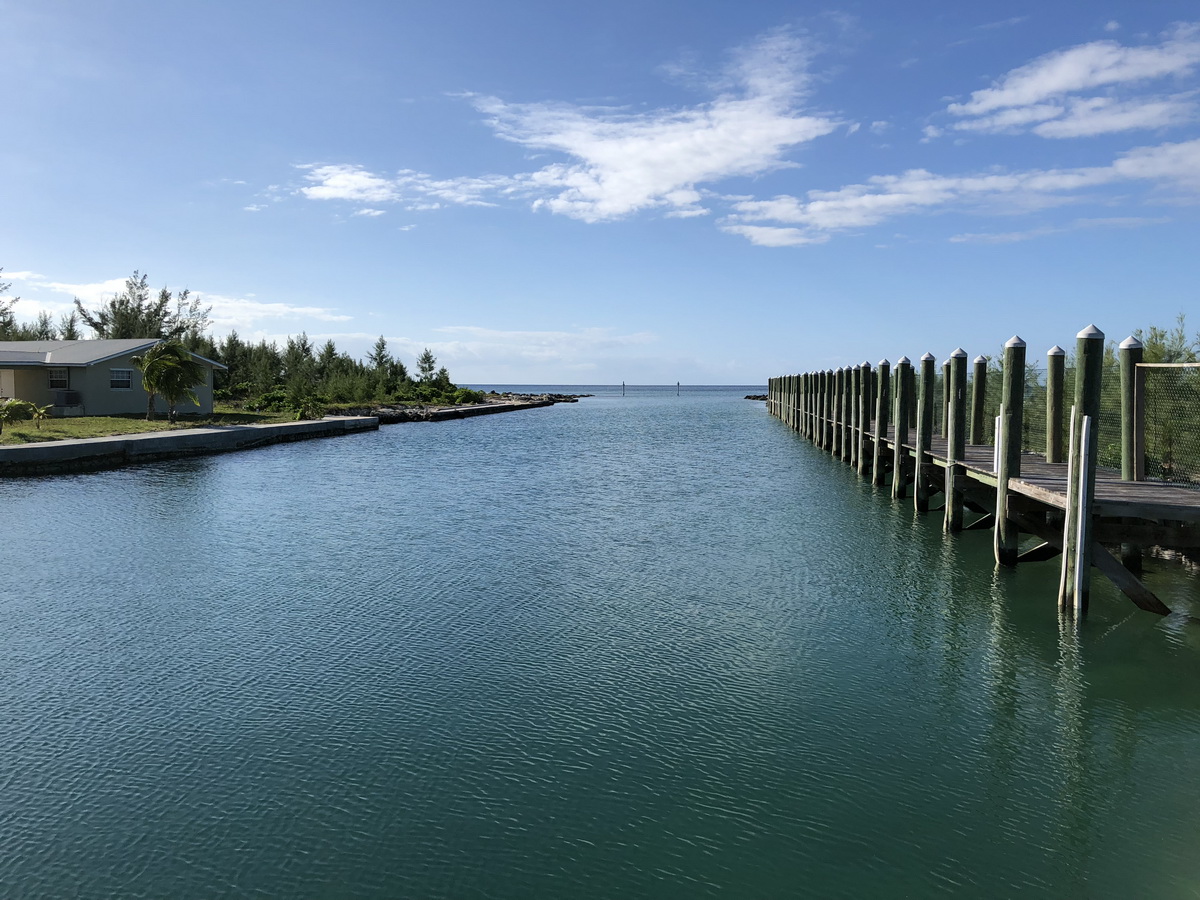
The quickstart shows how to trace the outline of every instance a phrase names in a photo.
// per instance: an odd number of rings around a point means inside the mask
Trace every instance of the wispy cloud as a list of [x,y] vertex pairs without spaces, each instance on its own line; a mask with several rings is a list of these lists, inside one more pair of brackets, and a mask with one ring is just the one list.
[[[1109,166],[1007,172],[999,171],[948,177],[923,170],[911,170],[898,175],[876,176],[861,184],[849,185],[833,191],[809,191],[804,199],[782,194],[770,200],[741,201],[734,204],[735,214],[723,222],[724,229],[766,246],[790,245],[808,242],[834,232],[877,225],[885,220],[912,213],[953,209],[979,209],[1003,203],[1009,207],[1036,208],[1065,201],[1074,193],[1115,183],[1143,180],[1162,182],[1190,191],[1200,191],[1200,140],[1138,148],[1120,155]],[[787,228],[786,233],[764,230],[746,230],[747,223],[769,223],[765,229]]]
[[214,327],[219,331],[234,329],[246,330],[262,327],[262,323],[270,321],[314,319],[325,322],[339,322],[350,321],[352,317],[327,307],[302,306],[278,302],[263,302],[247,298],[229,297],[213,294],[204,294],[200,297],[204,304],[211,306],[211,316]]
[[1068,233],[1086,229],[1105,228],[1136,228],[1168,223],[1171,219],[1164,217],[1104,217],[1102,218],[1081,218],[1065,225],[1047,225],[1021,231],[982,233],[966,233],[955,235],[949,238],[950,242],[959,243],[1009,244],[1039,238],[1051,235]]
[[[1004,75],[990,87],[973,92],[967,101],[947,105],[946,112],[959,119],[952,127],[960,131],[1014,133],[1028,129],[1047,138],[1080,137],[1131,130],[1177,126],[1194,120],[1196,109],[1191,93],[1139,95],[1135,91],[1150,81],[1188,76],[1200,62],[1200,28],[1195,24],[1177,25],[1156,44],[1127,47],[1113,40],[1096,41],[1048,53]],[[1091,96],[1084,93],[1100,89],[1109,93]]]
[[[312,319],[328,322],[351,321],[351,316],[343,314],[332,308],[294,305],[280,302],[264,302],[245,297],[230,297],[193,291],[192,295],[211,308],[211,320],[218,333],[234,329],[249,331],[262,327],[263,322],[298,321]],[[31,272],[13,273],[13,278],[21,275],[25,284],[36,291],[80,299],[87,307],[96,307],[125,289],[127,279],[122,277],[87,283],[70,283],[53,281]],[[73,301],[39,297],[23,307],[25,312],[35,312],[43,309],[53,312],[65,311],[71,308]]]
[[[445,326],[434,331],[447,336],[447,340],[435,341],[431,348],[459,361],[475,358],[483,360],[508,357],[526,362],[549,363],[569,363],[582,357],[608,356],[657,342],[657,336],[649,332],[620,333],[610,328],[584,328],[574,331],[540,331],[500,330],[474,326]],[[416,342],[410,342],[408,349],[419,350]],[[407,343],[401,338],[399,342],[403,347]]]
[[444,204],[481,205],[519,198],[537,208],[589,222],[617,219],[643,210],[661,209],[675,216],[703,215],[701,187],[739,176],[753,176],[792,165],[786,153],[834,130],[842,123],[829,115],[805,113],[799,106],[809,93],[812,42],[783,28],[734,53],[728,66],[710,83],[717,96],[696,106],[633,113],[624,108],[585,106],[563,103],[510,103],[491,96],[471,96],[471,101],[501,139],[564,157],[531,173],[440,179],[405,169],[393,176],[380,175],[353,164],[304,165],[306,183],[298,192],[308,199],[348,201],[371,204],[399,203],[417,211]]

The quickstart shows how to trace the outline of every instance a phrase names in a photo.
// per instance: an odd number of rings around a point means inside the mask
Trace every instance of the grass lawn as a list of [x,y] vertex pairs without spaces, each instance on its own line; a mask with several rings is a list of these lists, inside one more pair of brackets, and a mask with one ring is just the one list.
[[212,416],[181,417],[175,425],[170,425],[165,416],[146,422],[144,415],[53,418],[42,421],[40,430],[33,421],[21,421],[5,426],[0,438],[0,445],[30,443],[193,428],[216,425],[275,423],[293,421],[295,416],[285,413],[255,413],[219,407]]

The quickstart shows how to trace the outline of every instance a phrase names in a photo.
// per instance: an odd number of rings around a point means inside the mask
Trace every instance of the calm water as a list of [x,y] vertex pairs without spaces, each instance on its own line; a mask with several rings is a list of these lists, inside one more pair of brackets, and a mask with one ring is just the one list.
[[[928,897],[1200,897],[1200,629],[1141,613],[1102,584],[1082,630],[1059,627],[1053,562],[994,574],[988,532],[944,539],[935,520],[919,520],[774,421],[740,389],[703,390],[587,389],[601,395],[574,405],[433,425],[394,426],[371,434],[85,476],[0,483],[0,643],[0,895],[7,897]],[[1165,564],[1148,579],[1173,606],[1191,607],[1197,581]]]

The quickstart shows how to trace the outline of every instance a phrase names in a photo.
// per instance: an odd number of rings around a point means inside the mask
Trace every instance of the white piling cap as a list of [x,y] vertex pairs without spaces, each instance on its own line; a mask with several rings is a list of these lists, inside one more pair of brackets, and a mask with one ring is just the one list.
[[959,347],[949,355],[952,359],[957,358],[967,358],[967,353],[963,348]]
[[1104,340],[1104,333],[1097,328],[1093,323],[1086,328],[1077,333],[1077,339]]
[[987,358],[982,355],[978,355],[973,361],[974,364],[984,363],[985,365],[987,362]]
[[890,366],[889,359],[883,358],[877,363],[878,367]]
[[1020,348],[1024,348],[1027,344],[1017,335],[1015,335],[1006,342],[1005,347]]
[[902,356],[897,362],[897,366],[906,365],[911,365],[910,359],[906,356]]
[[871,367],[871,363],[868,361],[864,360],[862,364],[861,362],[861,367],[868,369],[872,368]]
[[926,352],[921,358],[922,361],[934,361],[935,359],[932,353]]
[[1066,356],[1066,351],[1060,346],[1056,345],[1047,352],[1047,356]]
[[1134,337],[1133,336],[1129,336],[1119,345],[1120,349],[1139,349],[1143,348],[1143,343]]

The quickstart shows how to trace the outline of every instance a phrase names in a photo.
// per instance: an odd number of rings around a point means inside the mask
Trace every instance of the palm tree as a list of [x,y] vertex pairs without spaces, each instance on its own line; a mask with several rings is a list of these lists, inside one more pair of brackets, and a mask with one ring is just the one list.
[[155,395],[161,394],[168,404],[168,416],[171,423],[176,422],[176,407],[180,401],[186,399],[199,404],[193,388],[204,382],[207,368],[189,353],[179,340],[160,341],[141,355],[132,357],[133,364],[141,371],[143,386],[147,393],[147,421],[153,420]]

